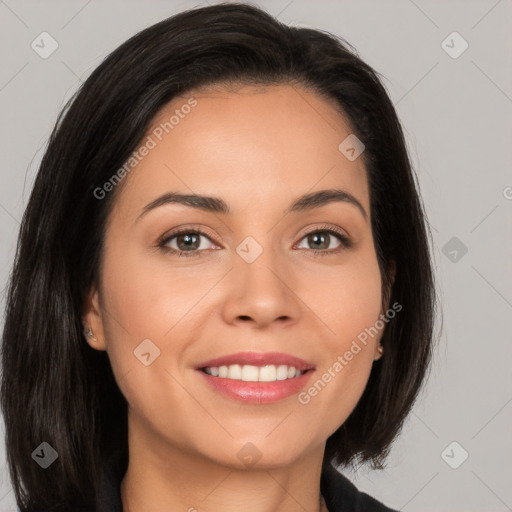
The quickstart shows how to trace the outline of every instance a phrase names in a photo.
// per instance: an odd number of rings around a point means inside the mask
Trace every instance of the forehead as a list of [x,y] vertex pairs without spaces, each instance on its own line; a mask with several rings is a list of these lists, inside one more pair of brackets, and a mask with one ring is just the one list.
[[158,195],[171,191],[219,196],[224,198],[233,212],[242,211],[250,204],[264,205],[266,210],[275,206],[280,212],[294,198],[311,191],[330,188],[343,188],[358,198],[368,212],[369,208],[366,174],[362,157],[351,161],[339,150],[339,144],[352,134],[350,124],[333,102],[297,85],[248,86],[244,85],[235,88],[208,87],[174,98],[153,119],[142,142],[151,147],[126,178],[117,205],[127,215],[131,215],[130,210],[140,210]]

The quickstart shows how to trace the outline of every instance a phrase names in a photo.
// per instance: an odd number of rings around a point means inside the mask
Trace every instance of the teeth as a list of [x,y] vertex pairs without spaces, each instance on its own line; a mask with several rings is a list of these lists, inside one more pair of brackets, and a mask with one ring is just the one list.
[[277,368],[277,377],[276,375],[277,380],[283,380],[287,379],[288,373],[288,367],[285,365],[279,365]]
[[203,370],[208,374],[217,377],[250,382],[271,382],[290,379],[300,376],[303,373],[292,366],[282,365],[268,365],[261,367],[250,365],[246,365],[232,364],[234,365],[215,367],[208,367]]
[[275,365],[269,365],[267,366],[261,367],[259,370],[259,381],[264,382],[272,382],[276,380],[276,369]]
[[228,371],[227,378],[234,380],[241,380],[242,378],[242,368],[239,364],[236,364],[228,366]]
[[248,381],[257,382],[259,379],[259,371],[258,367],[250,365],[244,365],[242,369],[241,370],[241,379],[244,381]]

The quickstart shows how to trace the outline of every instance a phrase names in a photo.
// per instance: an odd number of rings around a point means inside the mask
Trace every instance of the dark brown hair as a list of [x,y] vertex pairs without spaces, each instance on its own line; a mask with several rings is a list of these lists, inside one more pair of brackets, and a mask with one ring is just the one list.
[[[384,355],[373,367],[365,392],[346,422],[327,440],[325,459],[341,464],[370,462],[380,467],[415,400],[428,368],[432,350],[435,296],[427,225],[399,120],[377,73],[359,58],[356,51],[339,37],[313,29],[288,27],[255,6],[231,3],[187,10],[141,31],[116,49],[98,66],[63,110],[52,133],[23,218],[7,299],[2,351],[1,405],[5,420],[7,457],[17,502],[22,511],[62,510],[93,502],[103,462],[116,452],[128,453],[126,403],[114,379],[107,353],[94,350],[84,341],[81,318],[84,294],[98,277],[105,228],[116,192],[99,201],[92,192],[106,182],[136,149],[156,113],[175,96],[200,87],[215,84],[300,84],[333,102],[346,115],[356,136],[365,144],[364,159],[370,191],[371,224],[383,285],[383,297],[403,308],[386,327],[383,337]],[[58,452],[58,459],[44,472],[31,458],[32,451],[45,440]],[[392,285],[390,269],[394,262],[397,274]]]

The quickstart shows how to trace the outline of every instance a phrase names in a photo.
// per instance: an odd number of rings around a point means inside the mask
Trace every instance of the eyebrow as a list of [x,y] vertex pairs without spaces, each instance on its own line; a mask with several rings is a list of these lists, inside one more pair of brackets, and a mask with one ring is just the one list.
[[[169,204],[179,204],[208,212],[224,214],[229,215],[231,211],[228,204],[222,199],[218,197],[193,194],[185,194],[174,192],[168,192],[159,197],[144,207],[136,222],[150,211],[161,206]],[[360,212],[366,221],[368,216],[363,206],[352,194],[340,189],[328,189],[306,194],[296,199],[288,208],[285,212],[285,215],[292,213],[305,211],[320,207],[335,202],[341,202],[354,205]]]

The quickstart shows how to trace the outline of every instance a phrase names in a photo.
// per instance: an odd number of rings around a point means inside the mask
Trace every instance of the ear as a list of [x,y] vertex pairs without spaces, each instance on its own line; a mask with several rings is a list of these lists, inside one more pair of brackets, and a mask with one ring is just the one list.
[[376,361],[380,359],[383,355],[383,347],[381,346],[379,341],[377,341],[376,345],[375,343],[374,356],[374,361]]
[[82,318],[83,318],[84,333],[90,329],[92,332],[92,336],[84,335],[88,344],[93,348],[97,350],[106,350],[102,310],[100,303],[100,295],[98,287],[95,283],[84,297]]
[[[391,296],[392,289],[394,284],[396,272],[396,262],[393,260],[391,260],[388,267],[389,279],[389,284],[385,290],[383,290],[383,297],[381,315],[385,315],[389,307]],[[385,327],[384,327],[377,339],[375,344],[374,351],[374,361],[380,359],[383,355],[383,348],[380,343],[384,333]]]

